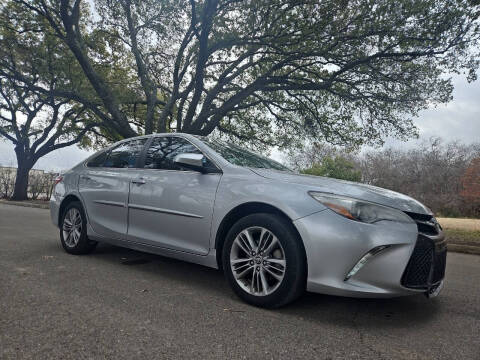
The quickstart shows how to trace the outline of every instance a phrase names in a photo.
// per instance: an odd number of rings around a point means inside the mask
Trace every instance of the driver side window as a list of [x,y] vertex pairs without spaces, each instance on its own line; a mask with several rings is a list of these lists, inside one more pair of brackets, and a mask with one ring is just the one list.
[[[174,163],[174,158],[178,155],[183,153],[202,154],[195,146],[185,139],[179,137],[167,136],[165,137],[157,137],[153,139],[146,153],[145,163],[144,168],[151,169],[176,170],[187,170]],[[211,162],[206,159],[207,165]]]

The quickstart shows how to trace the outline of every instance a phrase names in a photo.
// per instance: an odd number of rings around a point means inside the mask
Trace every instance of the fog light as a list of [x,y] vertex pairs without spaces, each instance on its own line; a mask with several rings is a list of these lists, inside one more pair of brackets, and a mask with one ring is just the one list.
[[349,279],[359,271],[371,258],[383,250],[389,247],[391,245],[383,245],[374,248],[364,255],[355,265],[346,276],[344,280],[345,281],[349,280]]

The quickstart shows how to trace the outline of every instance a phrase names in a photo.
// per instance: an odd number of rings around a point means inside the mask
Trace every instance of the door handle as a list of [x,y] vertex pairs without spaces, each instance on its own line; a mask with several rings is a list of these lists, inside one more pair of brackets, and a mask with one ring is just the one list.
[[131,181],[132,183],[141,185],[146,183],[146,182],[144,178],[140,178],[138,179],[134,179]]
[[81,178],[82,179],[86,180],[90,180],[91,178],[90,177],[86,175],[82,175]]

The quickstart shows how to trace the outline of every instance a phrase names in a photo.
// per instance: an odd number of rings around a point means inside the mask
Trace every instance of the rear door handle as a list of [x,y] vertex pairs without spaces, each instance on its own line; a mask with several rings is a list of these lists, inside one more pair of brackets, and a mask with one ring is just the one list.
[[81,178],[82,179],[86,180],[90,180],[91,178],[90,177],[86,175],[82,175]]
[[144,178],[140,178],[138,179],[134,179],[133,178],[132,183],[142,185],[140,184],[145,184],[146,182]]

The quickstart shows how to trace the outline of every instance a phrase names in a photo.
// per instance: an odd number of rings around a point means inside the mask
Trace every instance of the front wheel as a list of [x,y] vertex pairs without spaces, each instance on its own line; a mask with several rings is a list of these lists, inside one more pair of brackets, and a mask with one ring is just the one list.
[[239,220],[228,233],[223,249],[222,259],[226,277],[236,294],[242,299],[252,305],[269,308],[275,308],[285,305],[299,297],[305,291],[306,276],[307,275],[305,253],[302,242],[294,230],[292,225],[280,216],[262,213],[249,215]]
[[63,213],[60,228],[60,237],[62,245],[66,252],[77,255],[90,253],[96,247],[97,242],[88,239],[87,234],[87,223],[85,214],[82,206],[80,202],[75,201],[68,204]]

